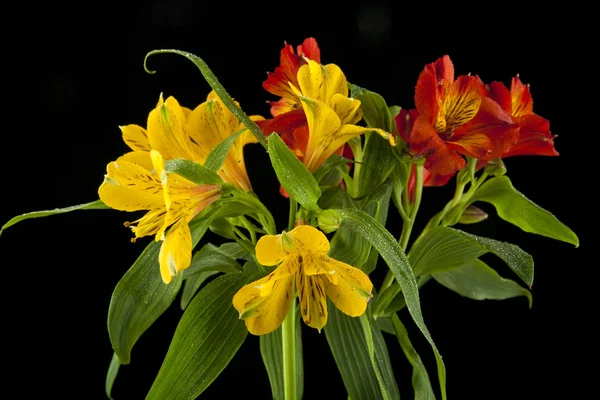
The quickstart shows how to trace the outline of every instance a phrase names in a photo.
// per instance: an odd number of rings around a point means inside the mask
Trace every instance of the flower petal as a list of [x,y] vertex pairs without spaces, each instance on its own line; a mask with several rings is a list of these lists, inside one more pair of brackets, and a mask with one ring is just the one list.
[[126,153],[120,157],[116,161],[118,165],[124,161],[131,163],[136,164],[145,169],[149,171],[152,171],[154,167],[151,159],[149,151],[133,151]]
[[328,105],[335,94],[340,94],[348,98],[348,88],[347,81],[344,74],[338,66],[334,64],[330,64],[323,66],[309,59],[307,65],[303,65],[298,71],[297,77],[302,95],[310,98],[314,100],[318,100]]
[[186,119],[184,111],[177,101],[173,97],[169,97],[166,102],[163,102],[162,95],[156,108],[150,112],[147,124],[147,130],[150,146],[161,153],[167,159],[171,159],[184,158],[194,160],[189,147],[190,140],[185,131]]
[[416,86],[414,99],[416,108],[419,114],[431,118],[435,119],[439,113],[438,88],[438,81],[436,74],[435,64],[432,63],[425,66],[424,70],[420,74]]
[[512,100],[512,116],[517,117],[528,114],[533,114],[533,102],[528,85],[524,85],[521,81],[518,75],[512,79],[510,92]]
[[333,302],[339,310],[348,315],[354,317],[362,315],[366,309],[368,300],[373,296],[371,294],[373,285],[368,276],[361,270],[339,261],[329,258],[328,265],[338,276],[337,282],[326,280],[326,294]]
[[320,101],[303,96],[300,99],[307,119],[309,130],[309,138],[304,157],[303,162],[311,172],[314,172],[319,166],[325,160],[343,144],[356,135],[351,135],[347,137],[341,138],[339,134],[341,123],[339,118],[332,108]]
[[131,124],[132,125],[121,126],[120,128],[122,133],[123,139],[130,148],[135,151],[150,151],[150,145],[147,133],[145,129],[137,125]]
[[301,45],[297,46],[297,51],[298,55],[307,57],[309,59],[313,60],[318,63],[320,63],[320,50],[318,46],[317,42],[314,38],[310,37],[305,39]]
[[362,112],[360,108],[361,103],[360,100],[350,98],[341,94],[337,93],[332,96],[330,103],[330,106],[338,116],[342,125],[349,124],[354,124],[359,121],[362,117]]
[[171,228],[161,246],[159,257],[160,271],[163,281],[167,284],[171,282],[172,278],[182,271],[188,268],[191,262],[192,244],[192,239],[190,230],[187,222],[184,218],[175,223]]
[[455,130],[453,136],[447,141],[448,146],[463,154],[485,160],[489,160],[495,158],[499,158],[504,154],[517,142],[519,135],[519,125],[514,123],[510,115],[501,108],[496,102],[487,97],[482,99],[481,106],[476,116],[466,124]]
[[263,235],[258,241],[255,248],[256,256],[259,263],[265,266],[272,266],[281,263],[290,254],[282,248],[281,235]]
[[304,322],[311,327],[321,330],[325,325],[328,319],[325,286],[325,278],[318,275],[314,276],[306,275],[301,271],[296,274],[296,283],[300,305],[300,309]]
[[305,252],[326,253],[330,251],[330,245],[328,240],[324,233],[314,227],[307,225],[299,225],[289,232],[289,234],[293,239],[292,248],[299,253]]
[[483,95],[483,88],[480,82],[476,77],[470,76],[461,76],[449,87],[444,99],[442,108],[434,127],[438,133],[450,132],[473,119],[478,112],[480,107]]
[[261,279],[246,285],[239,290],[234,296],[232,301],[233,305],[240,314],[240,318],[244,318],[248,331],[255,335],[262,335],[271,332],[279,327],[287,315],[294,298],[294,273],[283,264],[267,276]]
[[533,155],[556,156],[560,154],[554,149],[554,141],[555,135],[552,135],[549,128],[549,121],[535,114],[525,114],[517,120],[520,126],[518,142],[506,153],[502,156],[505,157],[520,155]]
[[512,107],[511,103],[512,101],[510,93],[507,87],[503,83],[497,82],[493,82],[489,85],[488,89],[490,97],[497,103],[498,103],[503,110],[510,114],[512,111]]
[[112,208],[124,211],[128,211],[147,210],[164,207],[164,201],[161,183],[157,175],[138,165],[125,161],[109,163],[107,167],[107,173],[104,181],[99,188],[98,193],[101,200],[106,204]]

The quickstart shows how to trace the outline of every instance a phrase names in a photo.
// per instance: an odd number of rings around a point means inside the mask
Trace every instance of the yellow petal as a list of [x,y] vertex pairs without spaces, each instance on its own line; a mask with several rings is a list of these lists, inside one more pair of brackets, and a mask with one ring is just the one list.
[[259,263],[265,266],[271,266],[276,265],[283,261],[290,254],[282,248],[281,235],[264,235],[257,242],[255,250],[257,259]]
[[167,178],[167,174],[164,169],[164,161],[161,153],[155,150],[150,150],[150,156],[155,173],[160,179],[163,190],[164,202],[167,210],[169,210],[171,202],[171,198],[168,185]]
[[233,297],[233,304],[240,314],[240,318],[244,319],[249,332],[255,335],[262,335],[270,332],[278,328],[285,318],[291,306],[294,295],[293,289],[294,277],[294,267],[284,263],[273,271],[272,273],[261,279],[244,286]]
[[339,310],[348,315],[354,317],[362,315],[366,309],[368,300],[372,297],[371,293],[373,286],[369,278],[365,273],[358,269],[342,262],[329,258],[328,263],[328,268],[334,271],[337,276],[337,280],[324,280],[326,288],[327,295]]
[[145,129],[137,125],[132,124],[130,125],[120,127],[122,133],[123,139],[130,148],[135,151],[150,151],[150,146],[147,133]]
[[190,140],[185,130],[186,119],[184,110],[173,97],[169,97],[166,102],[159,101],[158,106],[150,112],[147,124],[147,132],[150,146],[161,153],[167,159],[175,159],[180,158],[193,159],[189,147]]
[[[136,237],[140,237],[157,234],[164,227],[165,223],[166,210],[163,206],[162,208],[157,208],[149,211],[141,218],[133,222],[138,224],[136,225],[131,225],[131,229],[134,233]],[[162,239],[162,232],[156,240]]]
[[334,64],[330,64],[323,66],[312,60],[306,60],[309,62],[300,68],[297,75],[300,90],[304,96],[308,97],[314,100],[318,100],[328,105],[335,94],[340,94],[347,97],[348,89],[346,78],[340,68]]
[[294,241],[293,245],[296,252],[306,252],[327,253],[330,249],[330,245],[328,240],[324,233],[314,227],[307,225],[299,225],[289,232]]
[[331,107],[338,116],[341,122],[341,125],[354,124],[359,121],[362,117],[362,113],[360,109],[361,102],[357,99],[349,98],[340,94],[335,94],[332,98],[331,103]]
[[138,165],[125,161],[108,163],[107,170],[107,174],[104,181],[98,191],[99,197],[104,203],[113,208],[124,211],[150,210],[151,209],[164,207],[164,197],[162,191],[162,186],[158,177],[146,169]]
[[192,239],[190,230],[186,219],[182,219],[172,226],[161,246],[159,257],[160,271],[162,279],[166,284],[170,283],[172,279],[179,272],[188,268],[191,262],[192,244]]
[[[334,110],[322,102],[301,96],[300,100],[306,115],[309,129],[309,138],[304,157],[303,162],[311,172],[316,171],[323,161],[333,154],[340,146],[350,139],[340,138],[339,133],[341,126],[340,120]],[[336,146],[337,142],[341,142]]]
[[327,308],[324,278],[318,275],[312,276],[304,274],[302,270],[296,274],[296,283],[300,305],[300,309],[304,322],[308,325],[320,331],[326,324],[328,315]]
[[116,161],[118,165],[124,161],[138,165],[143,168],[151,172],[154,167],[150,155],[149,151],[133,151],[127,153],[120,157]]

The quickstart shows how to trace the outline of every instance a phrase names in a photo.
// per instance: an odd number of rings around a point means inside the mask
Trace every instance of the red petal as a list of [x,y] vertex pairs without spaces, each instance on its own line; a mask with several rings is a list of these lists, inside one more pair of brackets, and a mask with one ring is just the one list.
[[492,99],[498,103],[503,110],[510,114],[512,111],[511,95],[507,87],[503,83],[499,82],[492,82],[489,86],[489,94]]
[[512,98],[512,114],[515,118],[526,114],[533,114],[533,103],[529,88],[529,86],[522,83],[518,75],[512,79],[510,94]]
[[401,109],[400,113],[394,118],[396,125],[397,130],[399,135],[405,143],[410,143],[410,136],[413,125],[418,116],[418,113],[416,109],[412,109],[407,111],[406,109]]
[[489,98],[483,97],[478,114],[469,122],[454,131],[453,136],[447,140],[447,145],[462,154],[480,159],[487,160],[495,158],[499,158],[517,142],[519,133],[519,125],[512,122],[511,116],[500,107],[496,102]]
[[280,54],[280,66],[276,68],[273,73],[268,73],[268,77],[266,81],[263,82],[263,88],[273,94],[282,97],[295,98],[295,95],[289,86],[289,82],[293,83],[298,88],[298,84],[296,76],[300,67],[306,63],[303,57],[295,54],[292,46],[286,43]]
[[435,63],[427,64],[419,76],[415,90],[415,96],[414,101],[419,114],[428,116],[431,119],[435,119],[439,111],[438,92],[438,81],[436,77],[436,72]]
[[258,121],[256,122],[266,136],[268,136],[274,132],[275,132],[281,135],[286,133],[290,134],[297,128],[307,125],[306,117],[302,109],[298,109],[279,115],[275,118]]
[[305,39],[303,43],[297,47],[297,51],[298,55],[306,57],[320,64],[320,50],[315,39],[311,37],[306,39]]
[[518,141],[503,157],[519,155],[537,155],[556,156],[560,154],[555,150],[553,140],[556,136],[551,134],[549,127],[549,121],[541,117],[534,114],[527,114],[518,119],[520,129]]
[[452,83],[454,79],[454,69],[453,64],[448,55],[444,55],[443,57],[439,59],[434,63],[436,72],[436,77],[438,82],[442,80],[445,80]]

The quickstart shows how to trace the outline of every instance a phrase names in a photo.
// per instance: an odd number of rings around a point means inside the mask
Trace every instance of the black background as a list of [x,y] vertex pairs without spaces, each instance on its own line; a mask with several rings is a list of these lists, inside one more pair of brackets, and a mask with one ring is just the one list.
[[[573,3],[544,3],[543,7],[514,4],[480,5],[476,3],[413,5],[399,2],[364,5],[349,3],[336,8],[309,2],[241,5],[229,2],[151,1],[138,4],[97,3],[84,5],[55,3],[8,10],[4,15],[4,73],[2,206],[0,222],[25,212],[94,201],[107,164],[127,150],[117,126],[133,123],[143,126],[161,91],[191,108],[204,101],[209,89],[194,65],[176,55],[157,55],[148,64],[158,74],[148,75],[141,64],[147,51],[173,47],[202,56],[247,113],[268,116],[267,100],[275,99],[260,87],[268,72],[276,68],[284,41],[295,45],[314,35],[322,51],[322,63],[338,63],[350,81],[383,95],[389,103],[413,108],[414,85],[423,66],[449,53],[458,74],[477,73],[486,83],[497,79],[508,84],[516,72],[531,86],[536,112],[550,120],[560,157],[519,157],[505,160],[516,188],[576,231],[581,239],[580,248],[523,232],[492,215],[482,225],[464,227],[467,231],[518,244],[535,258],[534,308],[529,311],[525,298],[481,302],[465,299],[432,282],[421,290],[424,318],[447,364],[449,398],[462,399],[581,398],[591,383],[583,374],[589,370],[578,364],[587,357],[588,321],[598,314],[585,310],[589,298],[575,287],[586,281],[596,263],[583,259],[592,242],[590,225],[597,220],[592,211],[594,192],[594,115],[583,111],[597,76],[587,58],[592,30],[582,20],[586,12]],[[3,233],[0,244],[5,296],[3,331],[9,386],[23,393],[16,398],[104,398],[104,379],[112,354],[105,323],[112,289],[149,241],[130,242],[131,233],[121,225],[132,216],[113,211],[87,211],[22,222]],[[132,351],[132,364],[121,368],[113,390],[115,399],[143,399],[155,378],[181,313],[177,301],[141,338]],[[270,398],[270,389],[255,337],[250,336],[230,364],[202,397],[229,398],[242,393],[250,398]],[[323,334],[304,326],[305,398],[346,398],[343,385]],[[274,213],[280,230],[287,223],[287,201],[278,195],[278,186],[263,149],[256,145],[247,147],[248,170],[255,190]],[[410,368],[393,337],[387,339],[402,397],[411,398]],[[417,229],[452,196],[453,182],[446,188],[426,189]],[[429,368],[435,386],[435,366],[431,350],[404,312],[403,317],[416,347]],[[487,259],[503,276],[518,279],[491,256]],[[399,218],[392,216],[387,227],[398,236]],[[210,234],[207,239],[218,244],[219,238]]]

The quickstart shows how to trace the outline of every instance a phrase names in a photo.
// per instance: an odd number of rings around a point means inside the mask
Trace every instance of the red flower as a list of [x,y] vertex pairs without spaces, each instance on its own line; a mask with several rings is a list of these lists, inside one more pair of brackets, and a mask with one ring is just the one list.
[[292,46],[286,43],[281,51],[280,58],[280,66],[276,68],[273,73],[268,72],[268,78],[263,83],[263,88],[274,95],[282,97],[277,101],[268,102],[271,106],[271,115],[276,116],[295,109],[302,109],[296,96],[289,86],[290,81],[295,87],[299,87],[297,79],[297,73],[300,67],[307,63],[304,57],[320,63],[320,50],[314,38],[307,38],[301,45],[297,46],[297,54],[295,54]]
[[415,95],[416,110],[418,114],[406,140],[412,152],[426,156],[425,167],[434,175],[444,176],[451,175],[466,165],[463,155],[485,160],[497,158],[506,153],[518,140],[519,125],[513,122],[511,116],[489,97],[482,82],[478,77],[468,76],[459,76],[455,81],[453,64],[447,55],[428,65],[420,75],[416,86]]
[[515,145],[502,155],[502,158],[517,155],[536,155],[557,156],[559,153],[555,150],[553,139],[557,136],[551,134],[549,127],[549,121],[537,115],[533,111],[533,103],[528,84],[524,86],[518,75],[512,79],[510,93],[505,85],[499,82],[493,82],[488,88],[490,97],[498,103],[500,107],[511,115],[513,122],[518,124],[520,127],[518,139]]

